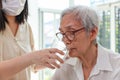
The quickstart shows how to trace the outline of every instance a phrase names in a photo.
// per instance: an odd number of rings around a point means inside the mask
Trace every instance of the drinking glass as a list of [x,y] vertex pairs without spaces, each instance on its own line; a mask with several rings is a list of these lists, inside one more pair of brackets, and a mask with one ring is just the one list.
[[56,54],[64,60],[66,60],[69,56],[69,52],[65,45],[62,41],[57,41],[53,43],[55,44],[51,47],[56,48],[64,52],[64,55]]

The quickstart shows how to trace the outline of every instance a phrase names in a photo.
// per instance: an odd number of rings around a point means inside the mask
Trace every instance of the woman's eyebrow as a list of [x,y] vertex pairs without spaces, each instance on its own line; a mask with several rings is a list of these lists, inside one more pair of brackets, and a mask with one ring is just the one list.
[[69,30],[76,30],[73,26],[75,25],[69,25],[65,27]]
[[[72,31],[77,30],[71,26],[67,26],[66,29],[68,31]],[[60,32],[64,32],[60,27],[59,30]]]

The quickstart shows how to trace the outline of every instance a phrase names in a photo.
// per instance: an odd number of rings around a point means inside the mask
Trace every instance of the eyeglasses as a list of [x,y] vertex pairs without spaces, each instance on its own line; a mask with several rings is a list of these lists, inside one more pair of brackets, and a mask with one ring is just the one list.
[[64,36],[65,37],[69,40],[71,41],[74,40],[75,36],[75,33],[79,31],[83,31],[81,30],[86,29],[84,27],[77,30],[73,31],[68,31],[64,33],[59,32],[57,33],[56,34],[56,35],[59,40],[63,40]]

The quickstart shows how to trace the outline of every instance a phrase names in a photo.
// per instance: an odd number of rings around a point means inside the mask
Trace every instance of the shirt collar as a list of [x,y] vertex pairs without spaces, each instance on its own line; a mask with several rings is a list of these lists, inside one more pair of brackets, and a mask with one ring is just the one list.
[[112,71],[112,68],[109,57],[109,52],[108,54],[109,51],[100,45],[98,45],[98,53],[97,62],[95,66],[97,69],[102,70]]
[[[22,34],[24,29],[22,28],[25,28],[25,24],[22,23],[20,24],[19,25],[16,35],[14,36],[8,24],[9,23],[5,23],[6,28],[4,32],[5,35],[9,35],[10,37],[14,38],[18,37],[21,32]],[[25,22],[26,24],[26,21]]]
[[70,65],[75,66],[77,63],[78,59],[74,57],[75,58],[71,57],[65,61],[65,63]]
[[[96,70],[103,70],[112,71],[112,67],[109,59],[109,55],[108,50],[99,45],[98,46],[98,52],[97,61],[95,66]],[[82,64],[78,58],[71,58],[71,57],[64,62],[66,63],[73,66],[75,68],[77,64],[78,66],[78,62],[80,62],[79,66],[80,65],[82,65]]]

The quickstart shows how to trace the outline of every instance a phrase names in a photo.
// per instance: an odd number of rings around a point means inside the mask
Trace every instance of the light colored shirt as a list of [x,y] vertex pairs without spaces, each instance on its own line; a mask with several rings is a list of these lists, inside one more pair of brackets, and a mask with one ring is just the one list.
[[[16,36],[12,35],[14,34],[12,33],[10,28],[7,24],[6,22],[6,28],[4,32],[0,32],[0,62],[6,60],[8,60],[14,58],[18,56],[20,56],[32,51],[34,44],[32,32],[30,27],[28,23],[26,21],[24,24],[20,24],[17,31]],[[30,80],[30,68],[25,68],[27,69],[23,70],[10,79],[8,80]]]
[[[120,56],[119,54],[115,54],[115,53],[100,46],[98,46],[98,52],[97,61],[90,74],[89,78],[86,80],[120,80]],[[76,58],[71,58],[67,60],[66,60],[64,64],[60,66],[62,67],[61,68],[56,70],[55,74],[54,75],[51,80],[84,80],[84,77],[82,67],[82,62],[80,62],[80,60]]]

